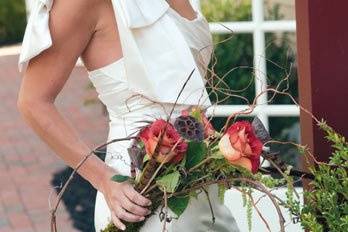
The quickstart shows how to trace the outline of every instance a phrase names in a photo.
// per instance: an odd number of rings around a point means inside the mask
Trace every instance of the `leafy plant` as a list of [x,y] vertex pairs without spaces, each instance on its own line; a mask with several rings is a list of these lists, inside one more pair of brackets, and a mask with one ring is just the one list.
[[336,132],[323,121],[319,125],[321,129],[325,131],[326,137],[332,144],[334,151],[328,164],[324,163],[319,163],[312,167],[311,170],[315,177],[314,181],[310,183],[310,191],[305,192],[305,198],[306,202],[301,212],[301,223],[304,228],[314,232],[332,231],[335,232],[343,232],[347,231],[348,225],[348,148],[348,144],[344,136],[341,135]]

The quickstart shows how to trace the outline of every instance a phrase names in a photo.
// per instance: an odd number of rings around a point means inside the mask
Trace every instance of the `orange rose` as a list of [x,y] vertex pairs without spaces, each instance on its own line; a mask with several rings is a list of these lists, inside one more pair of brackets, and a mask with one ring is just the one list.
[[223,136],[219,142],[219,148],[221,152],[228,161],[232,164],[236,165],[241,166],[255,173],[256,173],[259,167],[260,163],[260,157],[262,150],[263,144],[256,136],[251,125],[248,121],[240,121],[235,123],[228,128],[227,133]]
[[162,119],[160,119],[153,122],[153,123],[141,130],[140,134],[140,138],[143,142],[145,146],[146,153],[151,157],[153,156],[156,147],[158,143],[162,133],[165,132],[163,137],[159,148],[159,152],[156,158],[157,161],[161,163],[163,162],[166,163],[168,162],[177,163],[181,161],[185,154],[187,149],[187,143],[183,140],[175,129],[172,124],[168,123]]

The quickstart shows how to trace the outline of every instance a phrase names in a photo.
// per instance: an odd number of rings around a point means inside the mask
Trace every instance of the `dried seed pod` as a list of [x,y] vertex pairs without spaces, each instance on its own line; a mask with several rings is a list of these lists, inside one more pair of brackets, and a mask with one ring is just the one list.
[[204,126],[193,117],[191,116],[180,116],[175,120],[174,125],[175,128],[182,137],[189,140],[198,141],[202,141],[204,138]]

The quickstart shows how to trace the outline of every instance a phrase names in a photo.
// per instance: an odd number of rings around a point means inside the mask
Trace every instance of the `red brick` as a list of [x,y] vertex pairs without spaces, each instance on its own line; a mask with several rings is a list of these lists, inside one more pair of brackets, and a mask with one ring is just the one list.
[[32,222],[30,220],[28,216],[24,213],[12,213],[14,214],[10,214],[7,216],[10,223],[12,227],[12,228],[17,229],[24,229],[33,228]]

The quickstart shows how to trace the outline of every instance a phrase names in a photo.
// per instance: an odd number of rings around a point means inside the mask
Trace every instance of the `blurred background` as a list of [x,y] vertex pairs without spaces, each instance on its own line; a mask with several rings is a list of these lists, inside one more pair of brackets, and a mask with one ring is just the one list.
[[[55,188],[63,183],[71,171],[52,153],[22,121],[16,109],[16,98],[21,78],[17,70],[17,61],[28,15],[33,0],[0,0],[0,96],[2,100],[0,108],[0,178],[0,232],[11,231],[49,231],[48,204],[49,196],[54,199],[55,195]],[[294,0],[192,0],[192,3],[198,5],[208,20],[214,37],[216,65],[211,65],[217,75],[222,78],[234,94],[241,95],[250,102],[268,86],[286,89],[297,99],[298,93],[296,54],[296,37]],[[77,65],[57,102],[59,108],[76,127],[85,141],[92,147],[105,141],[107,134],[107,121],[103,107],[98,101],[94,90],[89,82],[84,68]],[[65,196],[58,214],[58,225],[62,231],[93,231],[93,212],[95,192],[88,183],[76,177]],[[263,121],[273,138],[280,140],[299,142],[299,110],[288,98],[263,95],[257,102],[260,106],[255,110],[255,114]],[[211,100],[219,104],[215,109],[213,122],[216,127],[221,127],[229,113],[246,108],[247,101],[218,92],[207,86],[211,94]],[[242,232],[247,231],[246,210],[242,206],[240,196],[230,190],[226,195],[226,205],[231,208]],[[299,165],[295,148],[284,146],[273,146],[272,149],[279,151],[285,161],[295,166]],[[269,208],[269,203],[265,201],[260,204],[270,222],[275,221],[271,227],[277,229],[275,210]],[[252,231],[265,231],[264,226],[254,212]],[[300,231],[299,227],[289,222],[287,227],[288,231]],[[221,88],[215,79],[210,83]],[[279,195],[285,195],[280,188]],[[285,83],[280,81],[286,79]]]

